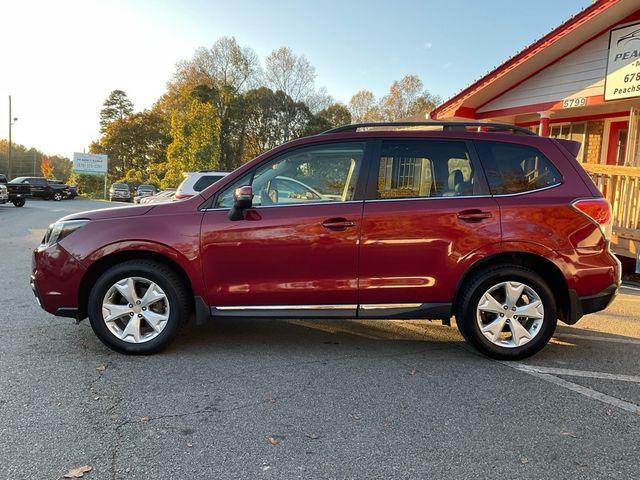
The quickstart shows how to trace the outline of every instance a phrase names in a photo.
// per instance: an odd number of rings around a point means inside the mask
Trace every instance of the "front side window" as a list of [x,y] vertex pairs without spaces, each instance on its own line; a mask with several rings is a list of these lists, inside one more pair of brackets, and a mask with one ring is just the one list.
[[402,140],[398,141],[384,141],[382,145],[377,186],[377,199],[433,197],[464,196],[479,194],[478,188],[474,188],[474,172],[473,165],[464,142],[448,142],[424,140]]
[[287,205],[296,204],[349,201],[354,199],[356,184],[363,158],[365,145],[360,142],[341,143],[318,145],[296,149],[278,156],[262,165],[232,184],[219,194],[215,204],[216,208],[232,207],[232,197],[234,189],[243,185],[252,185],[254,195],[253,206]]
[[561,175],[551,162],[537,149],[522,145],[500,142],[476,142],[476,147],[480,156],[487,178],[492,195],[500,195],[522,193],[560,184],[562,180]]

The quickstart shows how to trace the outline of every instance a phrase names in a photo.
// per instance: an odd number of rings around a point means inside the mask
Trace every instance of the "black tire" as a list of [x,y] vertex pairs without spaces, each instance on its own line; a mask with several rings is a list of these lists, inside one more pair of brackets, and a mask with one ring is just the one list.
[[[503,360],[519,360],[530,356],[541,350],[548,342],[555,330],[557,322],[557,311],[555,298],[549,287],[541,277],[530,269],[515,265],[503,265],[486,269],[465,282],[456,313],[456,320],[459,331],[468,342],[482,353],[492,358]],[[528,286],[538,295],[544,309],[542,323],[535,332],[532,339],[523,345],[510,347],[497,345],[484,336],[477,321],[477,309],[484,294],[495,286],[504,282],[517,282]]]
[[12,201],[15,207],[22,207],[25,205],[26,201],[24,198],[20,198]]
[[[189,317],[191,304],[189,292],[182,278],[171,269],[160,263],[148,260],[132,260],[116,265],[109,269],[100,276],[91,290],[88,300],[88,314],[91,325],[95,333],[102,342],[112,349],[123,354],[144,355],[156,353],[168,346],[174,339],[181,325],[185,323]],[[162,331],[154,338],[141,343],[131,343],[119,338],[109,330],[103,317],[102,306],[105,295],[115,283],[129,277],[141,277],[155,283],[164,291],[169,307],[168,319]]]
[[53,193],[51,198],[55,201],[61,201],[64,197],[62,193],[63,192],[57,191]]

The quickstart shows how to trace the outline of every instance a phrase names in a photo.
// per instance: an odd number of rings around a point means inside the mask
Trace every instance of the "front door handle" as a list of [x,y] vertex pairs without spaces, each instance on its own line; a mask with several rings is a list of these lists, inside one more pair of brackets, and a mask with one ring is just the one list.
[[341,231],[345,230],[346,228],[355,227],[355,222],[339,217],[341,218],[332,218],[324,221],[322,224],[323,227],[330,230]]
[[479,210],[480,209],[471,209],[462,211],[457,214],[457,218],[463,221],[470,223],[477,223],[483,220],[487,219],[492,218],[491,212]]

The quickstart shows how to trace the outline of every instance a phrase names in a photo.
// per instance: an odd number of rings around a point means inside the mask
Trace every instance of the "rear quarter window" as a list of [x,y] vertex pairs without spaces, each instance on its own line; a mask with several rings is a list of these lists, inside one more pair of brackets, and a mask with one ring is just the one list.
[[476,142],[475,144],[488,180],[490,190],[493,195],[501,195],[523,193],[553,186],[562,183],[562,177],[551,161],[535,148],[527,146],[503,142]]
[[224,177],[223,175],[205,175],[198,179],[194,184],[193,188],[196,192],[200,192],[206,188]]

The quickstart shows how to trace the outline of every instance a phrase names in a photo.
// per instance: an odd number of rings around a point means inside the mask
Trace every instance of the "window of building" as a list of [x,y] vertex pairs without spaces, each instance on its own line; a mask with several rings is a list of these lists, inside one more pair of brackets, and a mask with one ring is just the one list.
[[551,125],[550,133],[550,137],[563,139],[576,141],[580,143],[581,147],[577,156],[577,161],[584,162],[584,146],[586,138],[586,122],[581,122],[579,123],[555,124]]
[[498,142],[476,142],[476,147],[480,156],[489,184],[492,195],[500,195],[521,193],[560,184],[562,180],[561,175],[553,165],[541,152],[534,148],[515,144]]

